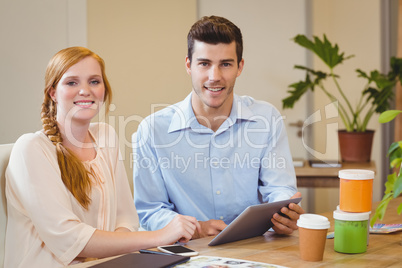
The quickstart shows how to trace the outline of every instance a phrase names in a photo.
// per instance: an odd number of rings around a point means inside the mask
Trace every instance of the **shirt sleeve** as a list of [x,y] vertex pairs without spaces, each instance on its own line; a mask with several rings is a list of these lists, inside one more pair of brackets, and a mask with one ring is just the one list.
[[262,196],[263,202],[274,202],[288,199],[297,192],[296,181],[296,177],[286,131],[283,119],[278,111],[272,107],[272,115],[271,120],[276,121],[271,123],[271,130],[267,142],[267,146],[264,153],[263,158],[268,159],[272,159],[273,156],[277,162],[274,168],[261,167],[260,171],[260,182],[259,190]]
[[70,263],[83,249],[96,229],[81,222],[79,218],[72,212],[71,199],[72,195],[68,192],[61,179],[60,171],[57,162],[55,148],[51,143],[47,144],[44,140],[37,138],[37,134],[23,135],[15,144],[12,151],[6,174],[7,180],[7,198],[8,202],[29,219],[34,229],[32,232],[37,234],[51,252],[66,265]]
[[149,131],[150,127],[147,122],[147,119],[139,125],[137,132],[133,136],[133,158],[134,164],[133,171],[134,199],[137,209],[140,221],[140,226],[148,230],[157,230],[162,228],[168,224],[177,214],[174,210],[174,205],[169,200],[164,181],[157,160],[156,154],[151,144],[152,138]]

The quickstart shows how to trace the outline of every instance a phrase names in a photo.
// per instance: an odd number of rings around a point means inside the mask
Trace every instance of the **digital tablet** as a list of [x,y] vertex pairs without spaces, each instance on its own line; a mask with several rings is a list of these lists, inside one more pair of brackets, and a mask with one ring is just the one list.
[[271,228],[274,224],[270,221],[275,213],[280,212],[281,207],[287,207],[291,202],[296,204],[300,202],[302,198],[295,198],[286,200],[249,206],[238,216],[223,230],[207,245],[213,246],[225,243],[232,242],[253,237],[262,235]]

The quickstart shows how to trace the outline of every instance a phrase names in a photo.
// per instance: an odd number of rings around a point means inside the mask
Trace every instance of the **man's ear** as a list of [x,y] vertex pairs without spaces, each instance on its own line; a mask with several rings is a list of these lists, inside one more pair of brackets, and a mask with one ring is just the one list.
[[186,56],[185,61],[186,61],[185,66],[186,64],[186,70],[189,75],[191,75],[191,64],[190,60],[188,56]]
[[243,59],[239,62],[238,66],[238,70],[237,77],[239,77],[242,72],[244,65],[244,59]]

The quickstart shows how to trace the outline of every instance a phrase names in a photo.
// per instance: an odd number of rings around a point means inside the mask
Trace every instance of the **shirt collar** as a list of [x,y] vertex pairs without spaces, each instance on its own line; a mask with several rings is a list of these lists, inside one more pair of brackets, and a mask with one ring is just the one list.
[[[173,106],[173,108],[175,111],[170,124],[168,131],[168,133],[189,128],[195,128],[199,131],[204,127],[200,125],[196,119],[194,112],[192,108],[191,101],[192,92],[182,101]],[[243,103],[241,98],[234,93],[234,97],[231,112],[228,119],[223,123],[219,129],[225,130],[234,124],[237,120],[256,121],[251,118],[255,115],[253,113],[245,103]]]
[[196,117],[195,116],[191,105],[191,97],[192,93],[190,93],[184,100],[172,106],[173,110],[174,108],[174,113],[169,127],[168,132],[169,133],[187,128],[190,126],[191,119]]
[[251,118],[254,116],[253,112],[252,112],[246,104],[246,103],[243,102],[242,98],[235,94],[234,93],[234,98],[231,113],[229,117],[237,120],[255,121],[255,120]]

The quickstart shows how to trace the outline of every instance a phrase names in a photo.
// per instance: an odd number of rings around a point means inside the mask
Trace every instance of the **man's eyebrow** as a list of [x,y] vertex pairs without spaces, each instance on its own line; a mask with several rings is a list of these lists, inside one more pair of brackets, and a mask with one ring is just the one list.
[[212,61],[206,58],[198,58],[195,60],[200,61],[206,62],[210,62]]
[[235,60],[233,59],[225,59],[221,60],[221,62],[235,62]]
[[[206,62],[213,62],[209,59],[205,58],[198,58],[195,60],[199,61]],[[235,60],[233,59],[224,59],[220,60],[220,62],[235,62]]]

